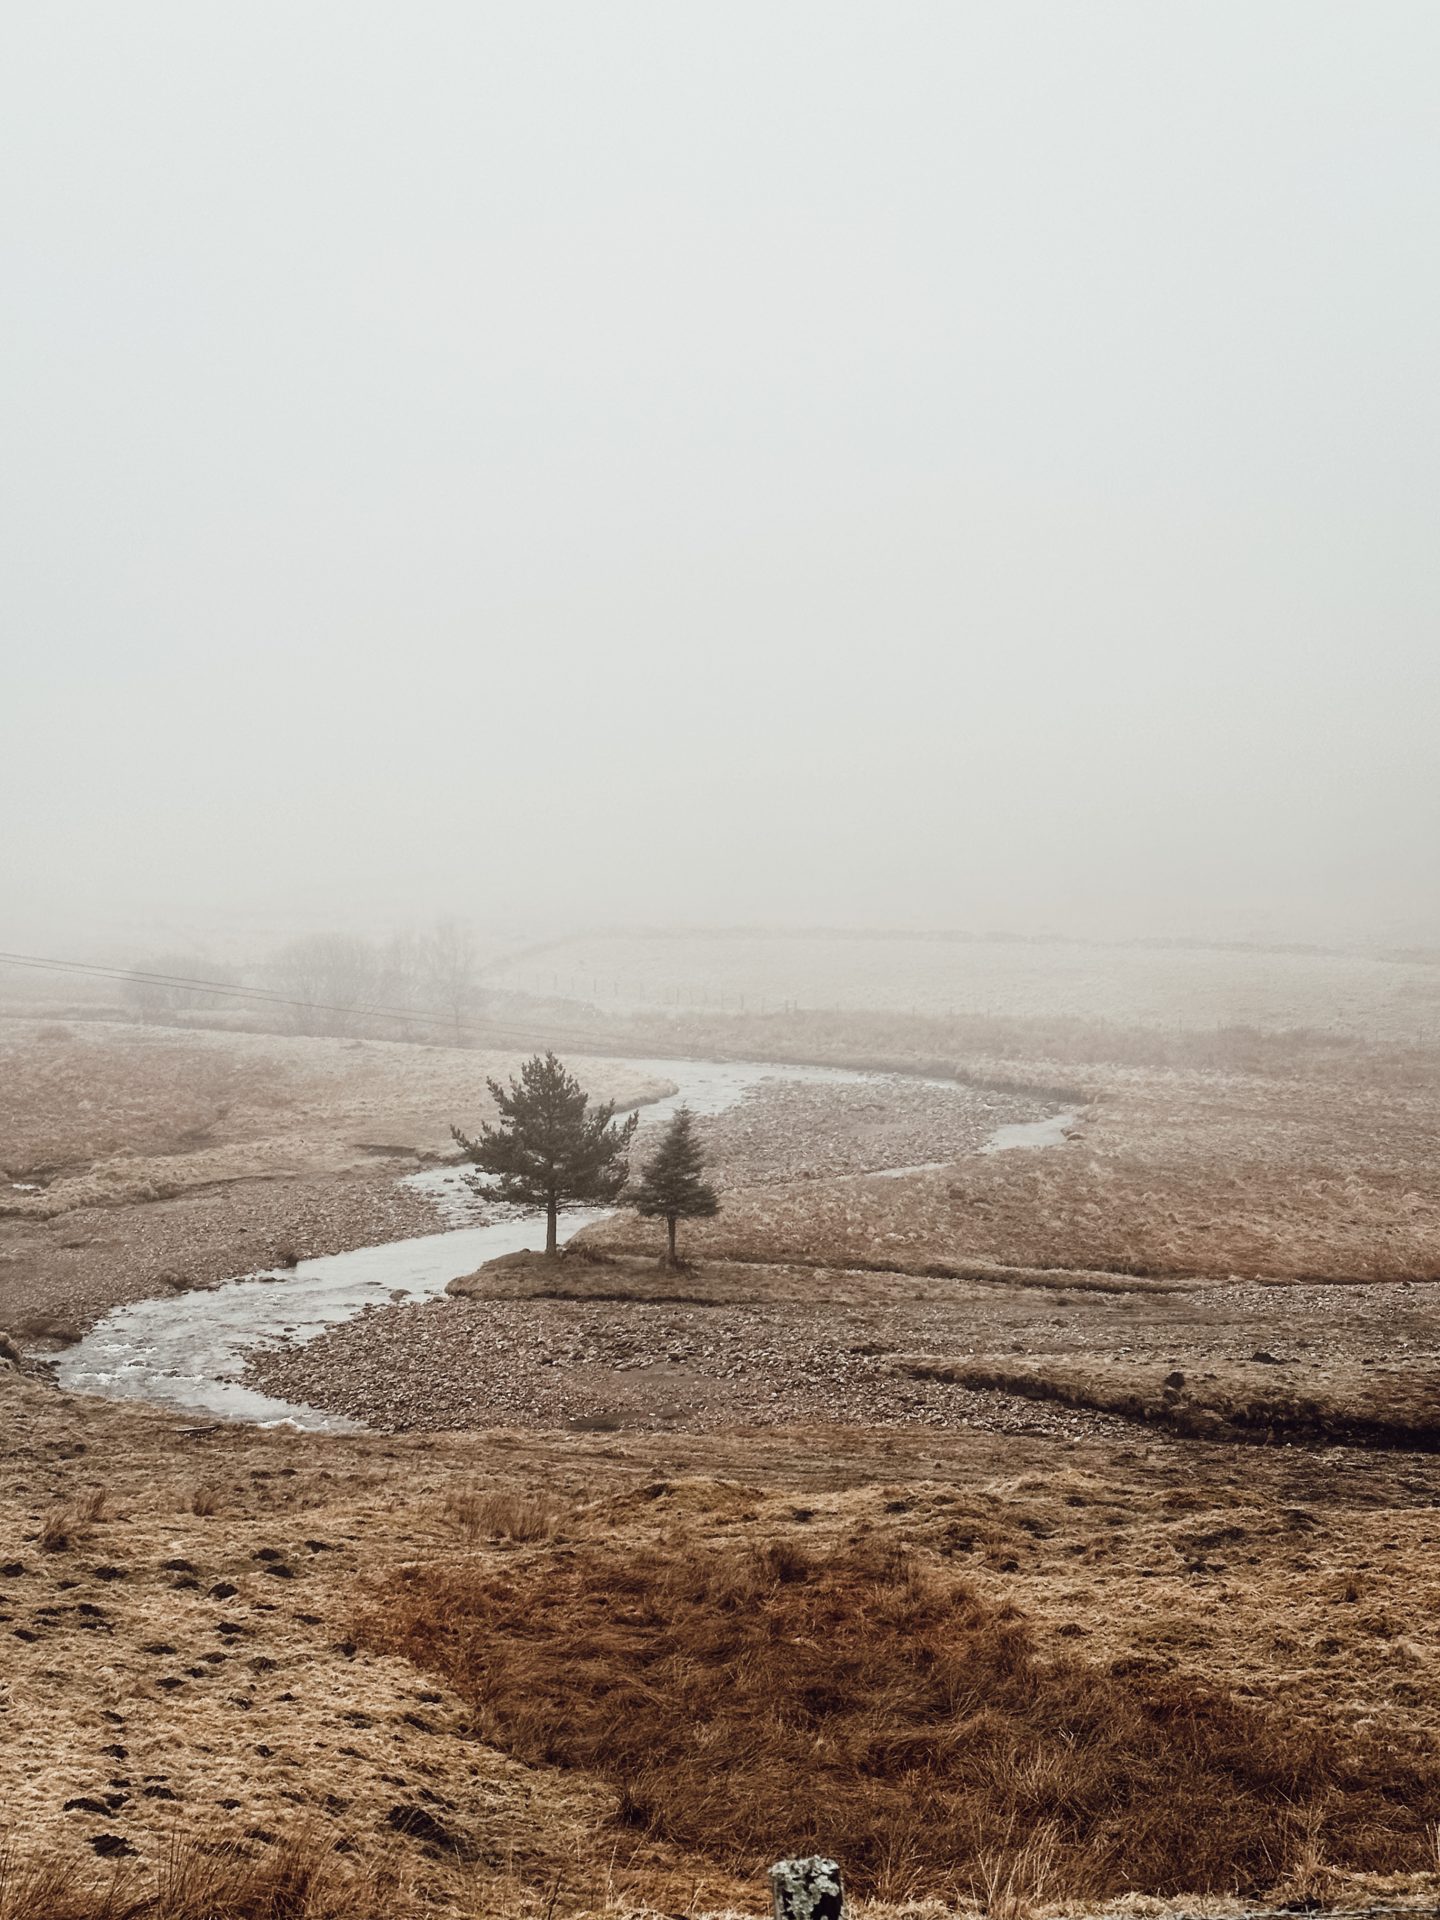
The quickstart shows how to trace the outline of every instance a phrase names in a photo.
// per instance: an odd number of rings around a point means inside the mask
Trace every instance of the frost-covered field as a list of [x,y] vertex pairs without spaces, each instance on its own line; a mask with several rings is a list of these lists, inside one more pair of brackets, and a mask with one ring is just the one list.
[[487,970],[486,984],[544,996],[558,995],[620,1009],[703,1008],[765,1013],[787,1006],[1039,1018],[1063,1017],[1204,1028],[1235,1023],[1269,1028],[1320,1027],[1388,1040],[1440,1039],[1440,965],[1367,953],[1238,948],[1188,948],[936,937],[677,933],[588,935],[527,952]]

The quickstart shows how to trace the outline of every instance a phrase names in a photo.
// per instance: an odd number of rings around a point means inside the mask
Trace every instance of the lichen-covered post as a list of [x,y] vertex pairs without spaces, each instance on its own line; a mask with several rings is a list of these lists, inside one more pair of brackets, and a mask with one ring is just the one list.
[[769,1869],[775,1920],[843,1920],[843,1890],[841,1870],[836,1861],[820,1856],[781,1860]]

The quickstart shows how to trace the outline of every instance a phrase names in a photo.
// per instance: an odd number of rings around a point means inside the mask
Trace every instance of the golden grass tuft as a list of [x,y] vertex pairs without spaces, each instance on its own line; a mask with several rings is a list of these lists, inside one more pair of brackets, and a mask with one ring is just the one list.
[[539,1542],[552,1540],[569,1511],[543,1493],[505,1487],[488,1490],[468,1490],[448,1495],[443,1510],[444,1522],[471,1548],[483,1541]]
[[68,1551],[85,1537],[91,1527],[104,1519],[108,1497],[103,1489],[93,1489],[69,1503],[56,1506],[47,1513],[36,1536],[36,1543],[40,1551],[50,1553]]
[[400,1913],[390,1891],[360,1875],[344,1874],[325,1842],[304,1833],[285,1837],[257,1859],[235,1844],[197,1840],[173,1843],[153,1879],[128,1863],[106,1870],[87,1868],[70,1857],[22,1855],[13,1843],[0,1851],[0,1920],[389,1920]]
[[819,1554],[786,1544],[713,1550],[679,1538],[641,1562],[603,1545],[572,1547],[505,1566],[409,1567],[382,1587],[359,1624],[363,1639],[440,1675],[475,1705],[478,1735],[529,1763],[583,1768],[615,1783],[620,1825],[712,1857],[732,1872],[752,1874],[779,1853],[829,1852],[843,1861],[857,1890],[889,1899],[963,1893],[1011,1916],[1042,1896],[1097,1899],[1129,1892],[1262,1891],[1307,1865],[1322,1830],[1328,1861],[1351,1871],[1421,1870],[1430,1863],[1427,1823],[1440,1811],[1440,1770],[1433,1758],[1359,1734],[1346,1738],[1228,1698],[1185,1677],[1116,1670],[1038,1651],[1022,1616],[908,1557],[861,1545]]

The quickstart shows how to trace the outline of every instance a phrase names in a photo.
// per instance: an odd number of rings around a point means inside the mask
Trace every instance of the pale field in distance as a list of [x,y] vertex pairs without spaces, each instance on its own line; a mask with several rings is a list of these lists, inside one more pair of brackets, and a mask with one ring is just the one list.
[[556,994],[617,1008],[712,1007],[764,1013],[791,1004],[803,1009],[846,1008],[940,1016],[952,1013],[1028,1018],[1057,1017],[1204,1028],[1236,1024],[1268,1028],[1317,1027],[1402,1043],[1440,1038],[1440,967],[1416,959],[1386,958],[1377,953],[1234,948],[1191,948],[911,936],[792,935],[740,932],[583,935],[486,967],[485,985],[545,996]]

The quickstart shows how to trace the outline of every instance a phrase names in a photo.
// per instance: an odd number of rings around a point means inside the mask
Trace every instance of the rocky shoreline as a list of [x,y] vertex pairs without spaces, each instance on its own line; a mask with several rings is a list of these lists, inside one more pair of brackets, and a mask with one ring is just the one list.
[[1165,1442],[1282,1440],[1430,1450],[1434,1444],[1433,1392],[1440,1359],[1427,1287],[1276,1287],[1239,1283],[1161,1289],[1113,1275],[1105,1288],[1068,1292],[1058,1273],[1049,1286],[717,1259],[668,1273],[651,1258],[616,1256],[584,1240],[554,1260],[511,1254],[450,1285],[448,1299],[376,1306],[308,1343],[273,1346],[251,1356],[246,1381],[272,1394],[395,1432],[490,1428],[692,1432],[816,1425],[930,1428],[1116,1440],[1141,1428]]
[[947,1381],[916,1379],[897,1369],[895,1356],[954,1336],[956,1309],[931,1296],[883,1303],[883,1286],[872,1283],[842,1305],[833,1296],[851,1277],[745,1267],[666,1275],[649,1261],[589,1261],[578,1252],[553,1262],[535,1261],[519,1291],[508,1286],[515,1268],[501,1261],[492,1286],[459,1298],[372,1308],[304,1345],[269,1348],[252,1354],[244,1380],[268,1393],[398,1433],[503,1427],[583,1431],[690,1431],[799,1425],[973,1427],[996,1433],[1035,1433],[1059,1440],[1124,1433],[1124,1422],[1100,1412],[1006,1400]]
[[387,1169],[307,1178],[236,1181],[171,1200],[126,1207],[77,1209],[54,1221],[13,1224],[0,1252],[0,1327],[33,1348],[51,1351],[71,1343],[112,1309],[140,1300],[217,1285],[229,1279],[308,1258],[443,1231],[445,1222],[430,1199],[402,1183]]

